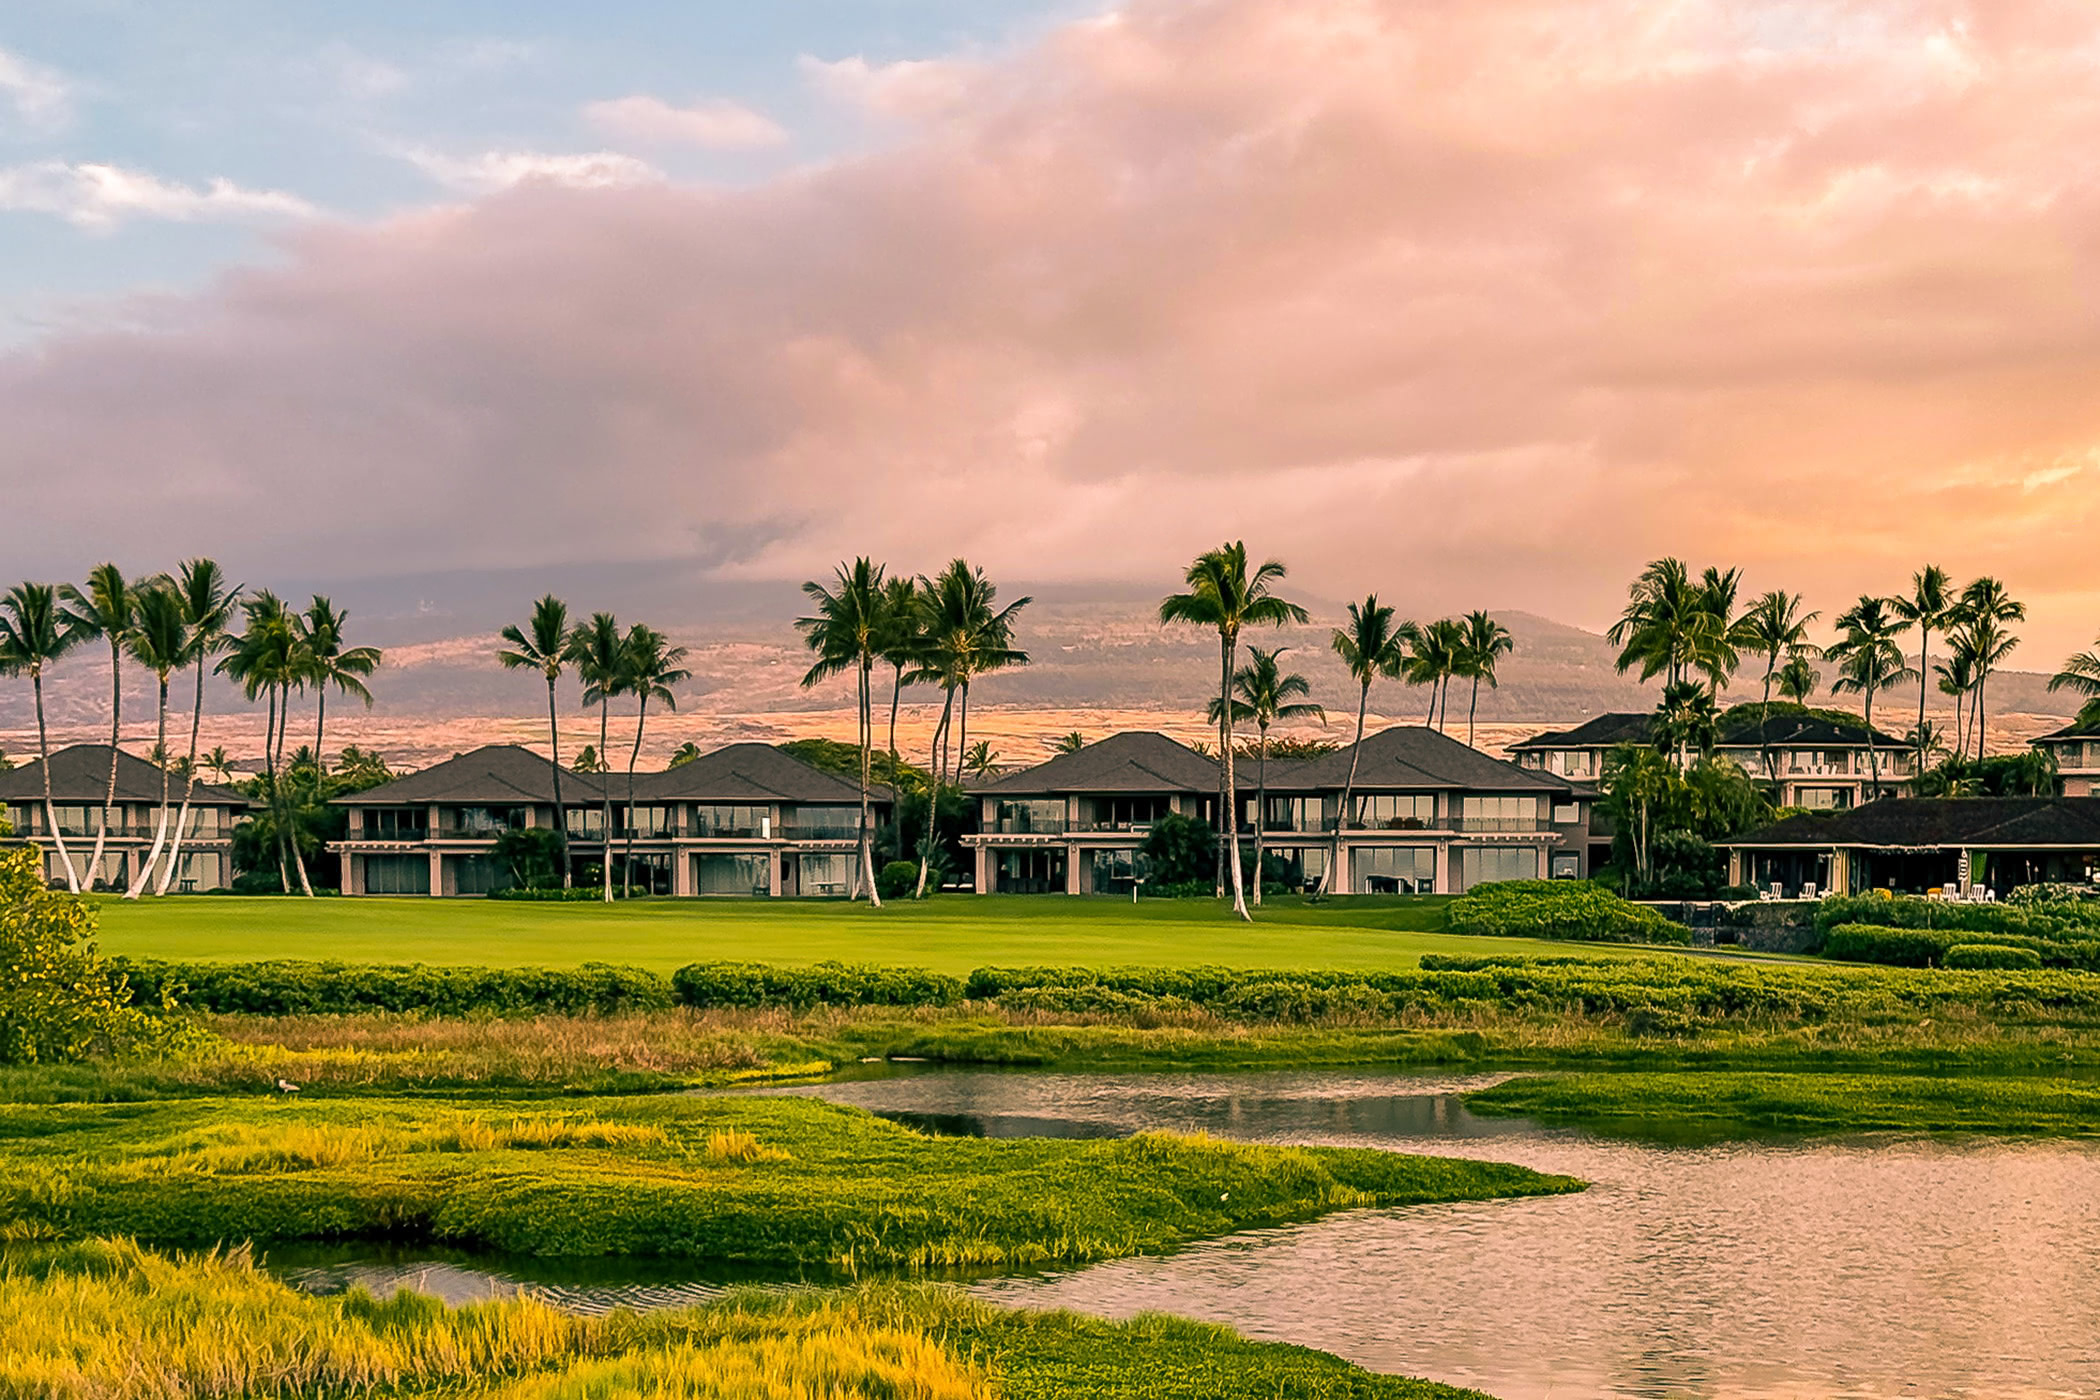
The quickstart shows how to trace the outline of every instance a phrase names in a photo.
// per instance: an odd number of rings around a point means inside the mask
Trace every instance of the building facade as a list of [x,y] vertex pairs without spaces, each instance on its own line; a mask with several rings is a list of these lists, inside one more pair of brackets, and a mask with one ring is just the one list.
[[[1301,762],[1270,761],[1264,791],[1256,763],[1236,764],[1238,820],[1249,844],[1260,805],[1265,857],[1287,885],[1315,889],[1339,847],[1338,893],[1455,893],[1489,880],[1585,877],[1594,858],[1588,833],[1593,793],[1580,785],[1503,762],[1422,726],[1397,726],[1365,738],[1358,761],[1349,818],[1341,819],[1352,749]],[[980,831],[964,838],[974,858],[979,893],[1127,893],[1144,874],[1140,850],[1152,823],[1169,811],[1214,824],[1220,778],[1217,762],[1158,733],[1125,733],[977,787]]]
[[[1870,799],[1878,785],[1882,797],[1907,794],[1915,774],[1914,756],[1902,740],[1874,729],[1855,717],[1775,702],[1768,718],[1760,718],[1758,705],[1740,705],[1722,717],[1715,752],[1773,784],[1776,805],[1822,811],[1850,809]],[[1598,716],[1573,729],[1539,734],[1509,747],[1511,758],[1525,769],[1592,786],[1601,780],[1606,755],[1617,745],[1654,743],[1655,714],[1618,712]]]
[[[560,823],[567,836],[572,877],[582,880],[610,855],[617,880],[651,895],[844,896],[851,890],[859,820],[858,787],[764,744],[734,744],[672,769],[635,774],[631,802],[626,775],[562,772]],[[511,874],[495,854],[498,835],[512,829],[554,828],[557,820],[550,761],[523,747],[502,745],[480,748],[369,791],[334,799],[348,817],[347,835],[334,848],[343,859],[344,895],[484,896],[509,886]],[[884,792],[871,820],[886,820],[890,797]],[[610,796],[611,830],[606,827],[605,797]]]
[[2049,754],[2055,763],[2063,796],[2082,797],[2100,795],[2100,717],[2073,723],[2032,741],[2034,747]]
[[[87,867],[102,821],[109,780],[111,751],[108,745],[84,744],[61,749],[51,755],[52,809],[46,815],[42,761],[32,761],[0,773],[0,806],[13,833],[7,844],[36,846],[43,854],[44,879],[54,886],[66,884],[66,872],[57,850],[61,837],[85,888],[124,890],[150,851],[160,819],[163,770],[120,749],[117,758],[117,788],[100,865],[91,873]],[[224,889],[233,881],[232,830],[249,805],[246,797],[231,789],[199,782],[194,789],[178,852],[178,866],[170,891],[197,892]],[[172,775],[168,779],[170,805],[167,820],[170,835],[181,819],[185,781]]]
[[2089,883],[2100,866],[2100,796],[2023,798],[1910,798],[1873,803],[1848,811],[1800,814],[1719,845],[1729,853],[1731,883],[1752,885],[1783,898],[1862,893],[1878,889],[1904,893],[1981,888],[2001,895],[2022,885],[2041,882]]

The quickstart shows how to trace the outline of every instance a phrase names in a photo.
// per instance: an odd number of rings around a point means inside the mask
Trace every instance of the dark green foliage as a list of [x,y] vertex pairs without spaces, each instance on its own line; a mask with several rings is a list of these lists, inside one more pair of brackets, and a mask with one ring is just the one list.
[[573,969],[460,967],[285,961],[238,963],[180,963],[115,959],[112,965],[127,977],[134,1003],[152,1006],[166,998],[172,1004],[211,1012],[274,1015],[330,1014],[377,1011],[448,1015],[616,1012],[667,1008],[673,1004],[672,984],[660,974],[637,968],[590,962]]
[[1998,945],[1965,943],[1950,947],[1942,960],[1942,965],[1951,969],[2038,969],[2043,965],[2040,953],[2029,948]]
[[[572,887],[530,888],[515,886],[492,891],[486,898],[502,901],[544,902],[603,902],[603,890],[599,882],[599,867],[593,863],[584,868],[584,877]],[[613,897],[616,901],[630,897],[616,885],[613,889]]]
[[917,884],[918,866],[914,861],[898,859],[888,862],[877,873],[876,886],[883,899],[900,899],[913,892]]
[[2100,901],[2072,901],[2044,904],[1994,904],[1871,895],[1825,899],[1816,910],[1817,927],[1824,930],[1846,923],[2014,934],[2055,940],[2100,939]]
[[[860,750],[857,745],[824,738],[808,738],[786,742],[777,746],[781,752],[828,773],[857,784],[860,771]],[[931,775],[924,769],[901,759],[893,765],[889,753],[878,747],[871,755],[871,784],[896,790],[924,790],[931,785]]]
[[1501,881],[1479,885],[1453,901],[1447,911],[1447,931],[1465,934],[1601,942],[1690,944],[1690,930],[1658,913],[1627,901],[1590,881]]
[[1661,832],[1654,840],[1651,855],[1653,872],[1642,893],[1653,899],[1703,899],[1718,896],[1726,881],[1726,856],[1703,837],[1692,831],[1679,829]]
[[1168,812],[1155,820],[1140,847],[1140,853],[1147,865],[1148,889],[1202,882],[1208,893],[1215,893],[1217,835],[1209,825],[1180,813]]
[[1949,965],[1948,956],[1954,948],[1989,946],[2030,953],[2035,960],[1997,964],[1972,962],[1960,965],[1975,967],[1997,966],[2016,967],[2043,966],[2100,971],[2100,940],[2055,940],[2019,934],[1957,929],[1898,928],[1866,924],[1844,924],[1830,929],[1824,936],[1823,955],[1838,961],[1876,963],[1890,966],[1921,967]]
[[2053,754],[2044,749],[2029,749],[2022,753],[1997,755],[1980,760],[1950,756],[1921,775],[1916,787],[1918,797],[1968,796],[2017,797],[2060,795],[2062,786]]
[[567,852],[564,834],[548,826],[502,830],[495,838],[493,856],[511,872],[512,888],[536,891],[562,889],[562,867]]
[[40,853],[27,847],[0,851],[0,1065],[79,1061],[139,1041],[150,1027],[127,1004],[123,977],[100,958],[90,940],[95,930],[95,915],[89,900],[45,887]]
[[675,971],[670,982],[680,1004],[700,1008],[736,1007],[887,1006],[948,1006],[963,1000],[964,986],[961,979],[923,969],[829,962],[798,968],[756,963],[713,962],[687,965]]
[[234,827],[231,853],[236,870],[257,878],[245,881],[237,876],[231,887],[237,893],[278,893],[275,824],[280,808],[287,814],[294,837],[316,885],[339,885],[339,859],[326,848],[347,836],[347,809],[329,805],[332,798],[360,792],[392,780],[394,776],[379,757],[353,748],[346,748],[333,771],[315,762],[310,748],[301,748],[278,775],[281,801],[272,802],[269,776],[263,773],[233,784],[255,803],[248,818]]

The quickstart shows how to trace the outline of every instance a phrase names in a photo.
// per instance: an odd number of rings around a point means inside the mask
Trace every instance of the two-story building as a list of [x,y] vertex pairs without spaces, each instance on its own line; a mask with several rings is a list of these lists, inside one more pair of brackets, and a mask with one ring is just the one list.
[[[1341,817],[1351,749],[1303,762],[1269,762],[1262,822],[1265,856],[1290,884],[1315,887],[1339,842],[1343,863],[1336,893],[1452,893],[1489,880],[1587,876],[1591,867],[1587,822],[1593,794],[1579,784],[1518,768],[1421,726],[1396,726],[1364,739],[1347,821]],[[980,807],[978,832],[963,839],[974,850],[978,892],[1127,893],[1142,870],[1139,852],[1151,824],[1169,811],[1214,824],[1220,778],[1217,762],[1159,733],[1123,733],[974,788]],[[1236,764],[1240,829],[1251,846],[1258,798],[1256,766]]]
[[[1755,703],[1736,706],[1721,717],[1715,752],[1773,785],[1776,806],[1843,811],[1871,798],[1877,777],[1882,797],[1906,794],[1915,775],[1914,755],[1902,740],[1878,730],[1870,731],[1862,719],[1775,702],[1766,718]],[[1579,783],[1598,784],[1607,754],[1620,744],[1653,744],[1656,720],[1653,712],[1600,715],[1571,730],[1542,733],[1509,746],[1508,752],[1521,767]]]
[[[151,847],[160,821],[163,770],[120,749],[117,756],[117,785],[100,867],[87,871],[108,793],[111,749],[106,745],[82,743],[51,754],[51,815],[56,817],[56,831],[46,812],[42,762],[38,759],[0,773],[0,805],[13,832],[10,843],[35,845],[42,853],[46,882],[63,886],[67,876],[57,848],[61,836],[84,888],[124,890]],[[232,830],[249,803],[237,790],[199,782],[190,794],[190,813],[180,839],[177,871],[168,888],[185,892],[222,889],[233,881]],[[170,776],[168,826],[171,837],[180,816],[186,780]]]
[[2069,797],[2100,796],[2100,716],[2080,719],[2031,741],[2034,747],[2051,755],[2056,765],[2063,795]]
[[[846,895],[851,887],[859,818],[858,787],[763,744],[742,742],[669,769],[635,774],[630,803],[626,774],[561,773],[561,825],[567,836],[572,876],[583,880],[609,853],[626,882],[643,893],[670,895]],[[334,799],[348,817],[347,835],[334,847],[342,857],[345,895],[476,895],[507,887],[511,874],[495,854],[497,837],[506,829],[555,828],[554,773],[548,759],[520,746],[498,745],[478,749],[367,791]],[[881,794],[872,820],[885,818],[890,798]],[[605,800],[609,792],[611,827],[608,841]]]

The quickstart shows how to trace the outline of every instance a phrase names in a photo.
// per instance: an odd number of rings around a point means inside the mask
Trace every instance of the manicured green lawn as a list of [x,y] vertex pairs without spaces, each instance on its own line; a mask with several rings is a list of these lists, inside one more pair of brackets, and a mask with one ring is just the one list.
[[[1150,900],[1137,905],[1107,898],[948,895],[922,903],[893,902],[881,911],[836,902],[652,900],[616,903],[540,904],[482,900],[188,896],[141,901],[99,900],[103,952],[136,957],[229,960],[295,958],[452,964],[568,966],[587,961],[626,963],[667,971],[696,960],[735,959],[801,964],[831,959],[921,966],[956,973],[991,964],[1039,964],[1393,968],[1412,967],[1423,953],[1568,952],[1579,946],[1442,934],[1444,898],[1350,896],[1311,906],[1300,899],[1272,900],[1252,925],[1238,923],[1224,904],[1207,900]],[[1583,954],[1627,951],[1586,943]]]

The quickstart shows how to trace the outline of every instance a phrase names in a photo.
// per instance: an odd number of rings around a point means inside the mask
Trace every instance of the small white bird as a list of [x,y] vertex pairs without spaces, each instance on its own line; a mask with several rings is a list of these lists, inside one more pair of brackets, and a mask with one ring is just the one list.
[[301,1086],[290,1082],[281,1077],[276,1080],[276,1090],[281,1094],[287,1095],[294,1094],[300,1091]]

